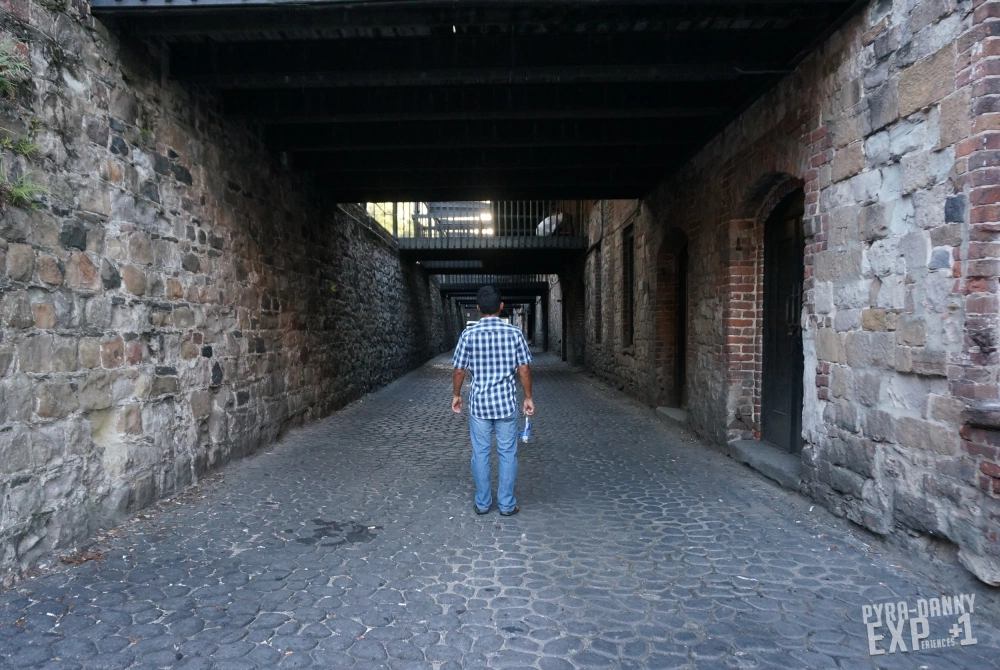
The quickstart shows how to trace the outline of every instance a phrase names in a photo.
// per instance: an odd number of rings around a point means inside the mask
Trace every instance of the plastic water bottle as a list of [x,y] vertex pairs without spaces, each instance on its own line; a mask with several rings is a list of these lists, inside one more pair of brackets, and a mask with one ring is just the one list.
[[520,438],[523,443],[527,443],[531,438],[531,418],[526,416],[523,428],[520,432]]

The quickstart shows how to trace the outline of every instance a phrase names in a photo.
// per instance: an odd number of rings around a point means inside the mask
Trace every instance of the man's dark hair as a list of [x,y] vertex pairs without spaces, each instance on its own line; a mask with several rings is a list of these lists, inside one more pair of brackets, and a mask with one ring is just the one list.
[[487,285],[480,288],[477,294],[477,302],[480,312],[485,315],[493,315],[499,312],[502,299],[499,291],[491,285]]

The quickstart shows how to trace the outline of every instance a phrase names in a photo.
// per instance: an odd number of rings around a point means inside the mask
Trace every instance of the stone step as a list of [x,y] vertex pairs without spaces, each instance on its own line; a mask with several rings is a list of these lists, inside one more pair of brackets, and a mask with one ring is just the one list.
[[688,420],[688,412],[682,409],[673,407],[661,407],[657,407],[657,412],[671,420],[681,424],[686,424]]
[[726,448],[727,453],[734,459],[746,464],[786,488],[798,491],[800,487],[801,456],[792,454],[766,441],[750,440],[739,440],[728,444]]

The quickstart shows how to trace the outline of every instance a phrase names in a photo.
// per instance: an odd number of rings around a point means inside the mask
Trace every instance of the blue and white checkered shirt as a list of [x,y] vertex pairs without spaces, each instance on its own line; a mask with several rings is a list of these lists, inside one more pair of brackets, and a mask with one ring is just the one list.
[[484,317],[477,323],[467,328],[462,334],[456,347],[452,363],[454,368],[469,370],[472,376],[469,395],[469,407],[471,415],[480,419],[502,419],[517,413],[517,401],[515,378],[518,366],[530,364],[532,358],[525,338],[517,327],[503,322],[497,317]]

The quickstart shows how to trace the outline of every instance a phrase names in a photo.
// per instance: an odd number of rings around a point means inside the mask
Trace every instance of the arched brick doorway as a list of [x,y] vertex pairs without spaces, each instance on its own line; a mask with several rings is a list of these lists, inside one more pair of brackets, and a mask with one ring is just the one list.
[[803,225],[804,191],[796,189],[781,200],[764,222],[762,332],[761,423],[761,438],[794,454],[802,450],[803,365],[804,360],[801,323],[804,247]]
[[656,266],[657,278],[654,308],[655,312],[657,405],[667,407],[684,407],[686,400],[685,394],[687,319],[687,284],[688,242],[687,237],[681,230],[673,229],[667,233],[658,250]]

